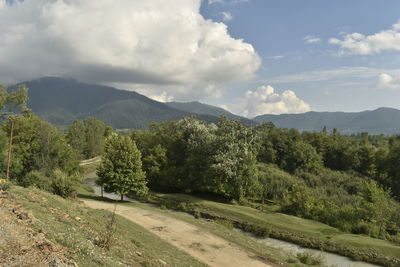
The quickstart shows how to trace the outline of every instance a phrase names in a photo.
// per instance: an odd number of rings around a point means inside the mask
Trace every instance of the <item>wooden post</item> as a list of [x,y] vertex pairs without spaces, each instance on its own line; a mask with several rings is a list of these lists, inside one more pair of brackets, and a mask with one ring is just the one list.
[[12,151],[13,133],[14,121],[12,117],[10,116],[9,118],[11,123],[10,134],[9,144],[8,149],[8,157],[7,166],[6,179],[9,180],[10,178],[10,169],[12,162]]

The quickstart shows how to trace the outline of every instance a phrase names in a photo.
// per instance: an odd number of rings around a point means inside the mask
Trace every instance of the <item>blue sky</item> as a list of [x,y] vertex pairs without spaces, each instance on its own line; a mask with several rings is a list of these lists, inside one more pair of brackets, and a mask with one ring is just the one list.
[[359,111],[387,107],[400,108],[400,0],[168,0],[149,0],[143,1],[121,0],[26,0],[22,1],[0,0],[0,81],[9,84],[47,76],[71,77],[89,83],[105,84],[128,90],[134,90],[159,101],[198,101],[223,107],[237,114],[249,117],[265,114],[299,113],[313,110],[320,111]]
[[[238,97],[245,91],[261,85],[268,84],[273,86],[278,93],[284,90],[292,90],[315,110],[323,111],[330,110],[357,111],[385,106],[400,108],[400,88],[387,90],[380,88],[373,88],[372,84],[379,78],[373,75],[363,78],[341,75],[328,80],[320,81],[308,81],[306,76],[303,81],[285,82],[283,78],[276,82],[276,77],[303,73],[334,70],[359,67],[378,69],[400,69],[400,51],[384,51],[378,54],[370,55],[349,55],[337,56],[338,47],[329,43],[329,38],[340,38],[343,33],[359,33],[370,35],[388,29],[400,20],[400,1],[387,0],[383,1],[373,0],[337,0],[333,1],[323,0],[250,0],[239,3],[232,1],[224,1],[211,4],[204,0],[201,11],[204,17],[223,22],[228,25],[230,34],[236,38],[243,38],[246,42],[251,43],[262,58],[262,66],[253,81],[241,84],[234,84],[235,90],[227,99]],[[312,36],[321,40],[313,43],[308,43],[303,39],[307,36]],[[230,21],[224,21],[223,12],[227,12],[233,16]]]

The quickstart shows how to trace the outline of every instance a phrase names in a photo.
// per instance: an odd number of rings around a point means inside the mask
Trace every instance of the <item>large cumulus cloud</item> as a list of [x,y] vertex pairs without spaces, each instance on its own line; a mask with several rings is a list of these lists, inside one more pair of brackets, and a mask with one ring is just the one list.
[[242,115],[252,118],[259,115],[268,114],[277,114],[298,113],[302,113],[307,112],[312,110],[309,104],[308,104],[297,96],[294,91],[290,90],[286,90],[281,94],[276,93],[274,88],[271,86],[259,86],[256,90],[252,91],[249,90],[245,95],[245,97],[242,101],[244,106],[243,110]]
[[204,19],[200,13],[201,0],[176,0],[172,1],[158,0],[134,1],[126,0],[27,0],[10,5],[4,0],[0,0],[0,80],[10,83],[48,75],[67,76],[90,82],[127,84],[127,87],[135,85],[141,88],[152,88],[155,93],[161,93],[168,89],[170,94],[179,95],[192,95],[217,94],[217,84],[247,79],[253,76],[260,65],[260,59],[252,46],[242,40],[231,37],[225,24]]

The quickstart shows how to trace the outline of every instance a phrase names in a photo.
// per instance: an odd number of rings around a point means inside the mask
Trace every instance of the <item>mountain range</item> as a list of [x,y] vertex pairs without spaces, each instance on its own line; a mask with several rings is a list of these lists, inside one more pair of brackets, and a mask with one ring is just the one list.
[[[222,109],[216,107],[205,105],[202,113],[190,112],[190,103],[181,103],[186,105],[181,106],[177,103],[170,103],[168,104],[155,101],[145,96],[132,91],[120,90],[112,87],[82,83],[72,79],[68,79],[52,77],[46,77],[36,80],[23,82],[29,89],[28,107],[35,113],[44,119],[53,124],[63,127],[67,126],[76,119],[83,119],[89,117],[94,117],[117,129],[135,129],[147,127],[149,122],[158,122],[174,120],[189,116],[195,116],[200,119],[209,122],[217,122],[220,115],[224,115],[233,118],[241,120],[246,123],[251,123],[251,120],[234,115]],[[198,106],[204,105],[195,101],[191,104]]]
[[47,77],[22,83],[29,88],[28,107],[42,118],[53,124],[63,127],[68,125],[75,120],[90,117],[94,117],[117,129],[135,129],[147,127],[150,122],[158,122],[174,120],[189,116],[194,116],[207,122],[217,122],[220,115],[232,119],[239,120],[248,125],[266,122],[271,122],[278,127],[285,128],[295,128],[301,131],[321,131],[325,126],[329,130],[336,128],[339,132],[347,134],[362,132],[368,132],[372,134],[400,134],[400,110],[389,108],[380,108],[372,111],[354,112],[309,112],[300,114],[264,115],[258,116],[252,119],[241,117],[221,108],[201,103],[196,101],[183,103],[177,102],[161,103],[133,91],[121,90],[107,86],[82,83],[72,79],[68,79],[52,77]]
[[301,131],[320,131],[325,127],[330,131],[336,128],[340,133],[347,134],[365,132],[372,134],[386,134],[391,135],[396,134],[400,134],[400,110],[389,108],[380,108],[372,111],[354,112],[309,112],[300,114],[264,115],[258,116],[252,119],[258,123],[271,122],[276,126],[283,128],[295,128]]

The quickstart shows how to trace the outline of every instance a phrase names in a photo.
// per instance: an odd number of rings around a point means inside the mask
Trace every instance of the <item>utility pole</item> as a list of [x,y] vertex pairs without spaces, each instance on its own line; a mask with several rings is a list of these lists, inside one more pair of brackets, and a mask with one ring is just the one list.
[[10,134],[8,150],[8,159],[7,164],[6,179],[9,180],[10,178],[10,169],[12,162],[12,150],[13,134],[14,122],[14,118],[13,116],[9,116],[10,124],[11,122],[10,130]]

